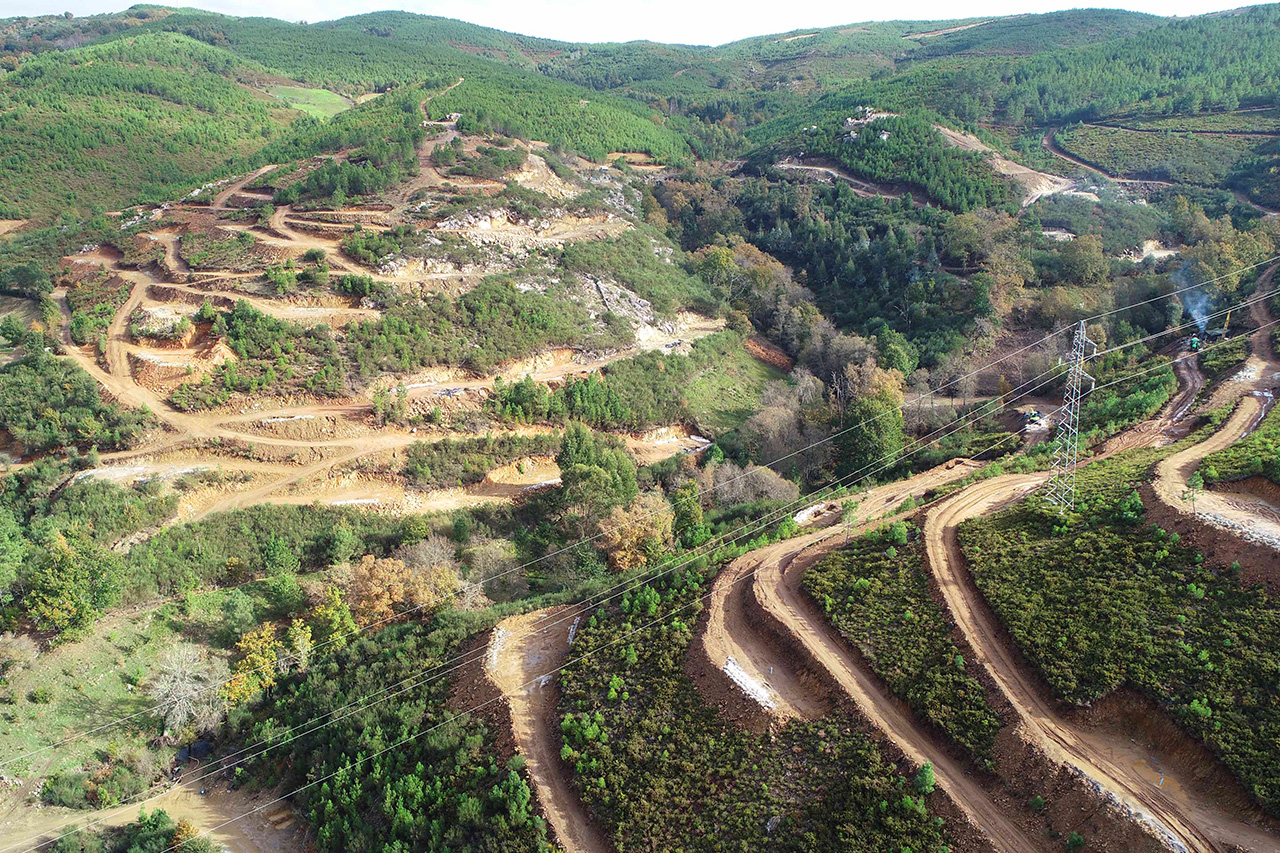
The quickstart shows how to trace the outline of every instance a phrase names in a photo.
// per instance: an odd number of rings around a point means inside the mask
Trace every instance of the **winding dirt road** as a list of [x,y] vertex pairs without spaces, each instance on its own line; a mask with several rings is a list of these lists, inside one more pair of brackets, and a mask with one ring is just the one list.
[[[1053,848],[1022,830],[1009,816],[1009,805],[998,802],[960,763],[935,747],[934,738],[905,703],[887,691],[851,652],[846,642],[800,588],[804,570],[841,544],[852,531],[838,524],[761,548],[732,562],[716,577],[709,602],[709,613],[698,641],[716,666],[725,667],[730,659],[769,697],[764,709],[782,721],[794,717],[816,719],[828,711],[831,704],[822,687],[808,681],[785,654],[762,636],[756,612],[761,610],[780,622],[875,727],[893,741],[914,764],[932,763],[938,784],[997,850],[1012,853]],[[913,478],[872,488],[859,502],[851,522],[863,528],[897,510],[908,497],[920,497],[930,490],[967,475],[977,466],[964,461],[934,468]]]
[[[1002,639],[1001,626],[967,571],[957,532],[962,523],[1013,504],[1047,481],[1048,473],[1003,476],[975,484],[930,511],[924,528],[928,561],[951,614],[983,666],[1018,712],[1023,732],[1054,760],[1077,768],[1177,849],[1200,851],[1250,850],[1263,851],[1280,849],[1280,839],[1217,804],[1213,796],[1196,790],[1195,782],[1173,765],[1162,766],[1159,785],[1152,777],[1144,749],[1130,739],[1111,733],[1088,731],[1065,720]],[[1180,501],[1187,477],[1205,455],[1236,442],[1260,416],[1262,397],[1246,396],[1231,419],[1208,440],[1166,458],[1157,467],[1156,493],[1166,500]],[[1109,443],[1089,463],[1129,448],[1163,444],[1190,412],[1204,380],[1193,358],[1181,358],[1177,364],[1181,390],[1157,416]],[[1255,332],[1254,352],[1270,364],[1269,328]],[[1255,303],[1255,321],[1266,322],[1265,304]],[[1272,267],[1260,282],[1260,290],[1269,287],[1276,268]],[[1267,382],[1273,373],[1263,372],[1258,381]],[[1255,514],[1249,523],[1265,521]]]
[[[74,256],[74,260],[98,264],[132,285],[127,298],[104,331],[101,357],[93,347],[80,347],[71,340],[69,322],[64,322],[60,333],[65,355],[91,375],[121,405],[151,410],[166,431],[138,448],[101,455],[103,466],[152,467],[158,475],[173,471],[175,460],[164,457],[178,451],[183,466],[216,468],[226,459],[224,450],[199,451],[201,443],[265,448],[267,460],[236,460],[235,470],[252,476],[252,481],[230,492],[201,491],[199,501],[185,500],[181,520],[197,520],[209,514],[270,501],[296,503],[316,500],[373,503],[327,483],[310,482],[362,457],[399,451],[416,441],[451,435],[440,430],[373,429],[369,424],[372,388],[359,399],[329,402],[308,401],[235,413],[224,411],[182,412],[167,400],[163,379],[153,388],[135,378],[133,362],[159,364],[171,372],[185,364],[202,373],[210,367],[209,353],[194,347],[168,347],[130,339],[129,322],[135,309],[171,308],[175,302],[197,304],[207,298],[224,307],[242,298],[273,317],[339,324],[379,316],[375,309],[357,308],[334,296],[303,304],[235,291],[218,291],[180,281],[206,273],[189,273],[178,249],[178,229],[162,229],[154,237],[165,246],[160,268],[129,269],[117,254],[99,250]],[[409,401],[449,397],[492,388],[498,378],[516,380],[528,375],[540,382],[555,382],[598,371],[611,363],[650,349],[673,351],[724,327],[724,322],[682,314],[670,331],[642,326],[635,345],[586,360],[570,349],[548,351],[506,366],[492,376],[473,377],[460,370],[436,369],[402,378]],[[403,503],[420,511],[435,507],[450,508],[512,498],[513,487],[486,487],[413,496]],[[702,446],[702,440],[684,434],[662,437],[626,436],[629,448],[648,463]],[[287,206],[276,209],[271,224],[291,249],[315,247],[333,249],[337,242],[314,239],[289,227]],[[214,208],[223,209],[234,194],[273,167],[267,166],[228,185],[214,198]],[[264,427],[274,420],[318,421],[333,420],[331,428],[279,432]],[[213,272],[204,281],[259,278],[261,273]],[[65,287],[51,294],[67,321],[72,314]],[[379,501],[393,496],[385,488],[376,496]],[[334,259],[335,269],[347,269],[345,262]]]
[[801,173],[826,176],[843,182],[851,187],[855,195],[865,198],[880,198],[895,200],[905,194],[910,196],[914,207],[922,208],[926,206],[926,202],[916,197],[916,193],[906,189],[896,191],[853,176],[843,170],[832,166],[784,162],[777,163],[777,168]]
[[557,710],[558,690],[556,677],[547,675],[563,665],[569,649],[569,634],[574,621],[563,617],[574,608],[570,605],[509,617],[498,625],[491,636],[486,663],[486,672],[508,700],[518,751],[527,759],[527,768],[544,811],[561,847],[568,853],[603,853],[612,849],[572,787],[570,774],[559,755],[560,736]]
[[926,520],[925,535],[929,563],[950,611],[981,663],[1016,709],[1023,733],[1056,761],[1078,769],[1170,843],[1173,848],[1196,851],[1229,851],[1235,845],[1253,851],[1275,851],[1280,842],[1275,836],[1219,808],[1210,797],[1195,794],[1192,780],[1178,780],[1174,766],[1161,766],[1165,780],[1159,785],[1144,768],[1148,757],[1144,748],[1125,737],[1085,730],[1064,719],[1029,676],[1001,639],[1001,626],[966,571],[956,531],[962,522],[1005,508],[1040,486],[1047,478],[1047,473],[1002,476],[978,483],[933,509]]
[[[1234,413],[1221,428],[1206,440],[1169,456],[1157,465],[1152,485],[1156,497],[1181,514],[1195,516],[1242,538],[1280,550],[1280,521],[1276,507],[1261,496],[1204,491],[1191,495],[1187,483],[1207,456],[1230,447],[1254,430],[1271,406],[1280,387],[1280,364],[1271,344],[1271,333],[1274,327],[1267,306],[1268,299],[1251,304],[1251,316],[1257,328],[1250,336],[1250,355],[1239,371],[1222,385],[1211,401],[1210,406],[1224,405],[1239,397]],[[1257,293],[1263,295],[1274,290],[1274,277],[1280,265],[1274,265],[1259,277]]]

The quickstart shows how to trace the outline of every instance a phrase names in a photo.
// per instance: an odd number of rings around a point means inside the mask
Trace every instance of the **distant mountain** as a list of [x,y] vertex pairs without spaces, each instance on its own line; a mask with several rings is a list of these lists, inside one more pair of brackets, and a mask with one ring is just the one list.
[[481,114],[493,127],[566,145],[594,158],[628,147],[667,160],[732,156],[748,150],[747,138],[766,143],[864,103],[899,111],[928,109],[944,121],[1020,128],[1127,115],[1167,116],[1273,104],[1280,95],[1280,13],[1274,4],[1185,20],[1110,10],[1081,10],[991,19],[879,22],[761,36],[713,47],[640,43],[580,44],[518,35],[450,19],[399,12],[378,12],[314,24],[226,16],[197,9],[139,5],[119,13],[80,18],[57,16],[0,19],[0,100],[0,158],[8,167],[0,182],[0,216],[44,216],[156,195],[249,158],[300,116],[267,91],[299,104],[324,102],[329,112],[374,94],[407,85],[434,92],[464,77],[467,82],[436,105]]

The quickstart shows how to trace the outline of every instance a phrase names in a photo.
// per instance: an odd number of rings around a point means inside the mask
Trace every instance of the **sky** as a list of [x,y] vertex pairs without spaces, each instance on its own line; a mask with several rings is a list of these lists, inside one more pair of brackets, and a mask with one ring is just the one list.
[[[875,20],[933,20],[1008,15],[1029,12],[1044,12],[1093,5],[1166,15],[1186,16],[1244,6],[1250,0],[1102,0],[1095,4],[1041,0],[902,0],[891,3],[851,3],[846,0],[806,0],[795,7],[772,0],[493,0],[271,0],[172,0],[164,5],[193,6],[237,16],[268,16],[287,20],[316,22],[355,14],[390,9],[445,16],[521,34],[579,42],[647,40],[688,44],[720,44],[752,36]],[[0,0],[0,17],[70,12],[82,15],[123,10],[136,0]]]

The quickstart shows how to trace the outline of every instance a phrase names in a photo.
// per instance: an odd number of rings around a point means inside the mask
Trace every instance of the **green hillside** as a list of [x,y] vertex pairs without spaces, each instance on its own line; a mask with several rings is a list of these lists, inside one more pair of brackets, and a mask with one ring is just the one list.
[[248,86],[266,76],[261,67],[182,35],[150,34],[29,58],[18,70],[0,75],[0,216],[47,219],[60,212],[85,213],[95,206],[116,207],[138,198],[167,200],[197,177],[253,152],[278,135],[298,114]]

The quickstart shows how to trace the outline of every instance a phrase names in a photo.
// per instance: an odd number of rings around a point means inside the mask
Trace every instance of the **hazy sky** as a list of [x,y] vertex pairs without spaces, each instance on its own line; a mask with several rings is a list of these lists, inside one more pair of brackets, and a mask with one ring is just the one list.
[[[928,20],[1051,11],[1091,5],[1067,0],[903,0],[890,3],[852,3],[833,0],[806,0],[793,6],[773,0],[594,0],[322,0],[187,0],[174,0],[169,5],[190,5],[238,16],[264,16],[313,22],[389,8],[445,16],[523,34],[574,41],[625,41],[639,39],[692,44],[719,44],[747,37],[810,27],[821,27],[872,20]],[[135,0],[0,0],[0,17],[65,12],[83,15],[126,9]],[[1101,0],[1096,5],[1167,15],[1192,15],[1244,6],[1249,0]]]

